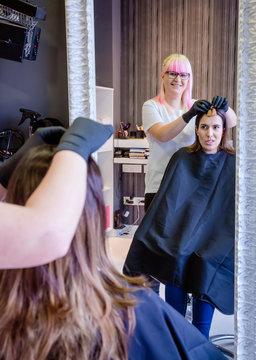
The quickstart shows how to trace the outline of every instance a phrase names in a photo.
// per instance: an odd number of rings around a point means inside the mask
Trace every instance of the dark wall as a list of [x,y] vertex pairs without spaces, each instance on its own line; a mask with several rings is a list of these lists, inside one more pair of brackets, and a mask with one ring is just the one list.
[[[69,121],[68,116],[68,102],[67,79],[66,54],[65,23],[65,12],[63,0],[34,0],[30,3],[46,8],[47,14],[46,20],[39,21],[38,25],[41,29],[41,33],[37,58],[35,61],[29,61],[24,59],[21,63],[0,58],[0,130],[8,128],[16,128],[21,116],[19,109],[21,107],[31,109],[37,111],[44,117],[54,117],[60,119],[66,127]],[[25,134],[27,131],[28,121],[20,128]]]
[[[120,0],[94,0],[95,41],[95,52],[96,74],[96,85],[99,86],[109,87],[114,89],[114,117],[113,121],[116,133],[118,132],[120,124],[120,85],[121,41],[121,17]],[[114,210],[120,209],[120,198],[121,200],[120,189],[121,184],[120,181],[120,166],[114,166]]]
[[94,10],[95,32],[95,45],[96,79],[96,84],[100,86],[113,88],[113,56],[112,51],[113,47],[112,42],[112,0],[94,0]]

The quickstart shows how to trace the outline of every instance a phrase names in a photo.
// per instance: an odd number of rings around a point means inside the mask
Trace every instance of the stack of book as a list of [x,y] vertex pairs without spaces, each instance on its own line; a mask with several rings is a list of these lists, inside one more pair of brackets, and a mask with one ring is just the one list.
[[146,154],[146,150],[148,149],[142,148],[130,148],[129,153],[129,158],[141,158],[139,159],[143,158],[143,159],[147,158]]

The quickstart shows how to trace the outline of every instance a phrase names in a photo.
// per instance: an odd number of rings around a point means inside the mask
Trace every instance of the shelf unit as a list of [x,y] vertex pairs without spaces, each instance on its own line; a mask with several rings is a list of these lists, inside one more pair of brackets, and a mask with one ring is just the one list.
[[[107,234],[109,234],[113,228],[113,206],[114,196],[113,181],[114,183],[113,174],[113,134],[107,141],[97,152],[96,159],[102,174],[103,182],[103,193],[105,202],[107,218]],[[113,125],[113,94],[114,90],[111,88],[96,86],[96,111],[97,121],[103,124],[109,124]]]
[[[114,147],[117,148],[125,148],[127,149],[135,147],[136,148],[149,148],[149,144],[147,138],[140,139],[136,139],[130,138],[128,139],[114,139]],[[114,163],[117,164],[135,164],[145,165],[144,168],[144,173],[146,170],[146,166],[148,162],[148,159],[140,158],[117,157],[116,157],[114,157]]]
[[[140,199],[144,199],[145,181],[145,174],[147,170],[148,159],[143,157],[139,158],[121,157],[114,157],[115,173],[118,173],[118,182],[121,179],[122,184],[118,193],[121,218],[121,223],[127,225],[139,225],[145,213],[144,206],[137,206],[139,203],[128,203],[124,201],[124,197],[132,197]],[[114,139],[114,146],[115,150],[125,150],[124,153],[129,152],[130,148],[149,149],[149,143],[147,137],[143,138],[130,138],[122,139],[118,138]],[[123,216],[128,213],[129,215]]]

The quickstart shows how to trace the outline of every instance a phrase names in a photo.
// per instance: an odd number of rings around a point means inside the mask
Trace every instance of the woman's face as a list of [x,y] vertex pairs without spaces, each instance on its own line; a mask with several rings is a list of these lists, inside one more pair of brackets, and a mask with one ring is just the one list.
[[197,135],[203,151],[206,153],[211,154],[215,154],[218,150],[219,145],[221,141],[224,131],[223,127],[223,123],[221,117],[217,115],[208,117],[209,116],[205,115],[201,118],[199,125],[199,126],[196,130]]
[[168,74],[170,74],[176,73],[173,71],[169,71],[162,74],[162,79],[165,91],[167,93],[171,92],[181,96],[185,90],[187,86],[189,79],[190,78],[185,79],[181,79],[183,78],[179,75],[175,77]]

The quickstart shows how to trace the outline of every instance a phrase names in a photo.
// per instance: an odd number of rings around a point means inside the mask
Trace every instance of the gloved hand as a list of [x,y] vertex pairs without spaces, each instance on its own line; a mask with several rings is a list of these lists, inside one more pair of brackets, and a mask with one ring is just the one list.
[[213,96],[212,103],[212,107],[214,107],[216,109],[221,109],[225,111],[223,112],[227,112],[229,107],[228,104],[228,99],[223,97],[224,96],[215,96],[214,98]]
[[182,115],[183,120],[187,123],[195,116],[200,113],[207,113],[207,112],[211,107],[211,103],[206,100],[199,100],[195,101],[191,108],[187,112]]
[[18,163],[25,153],[27,153],[31,148],[39,146],[45,144],[50,144],[57,145],[65,131],[65,128],[58,126],[53,126],[51,127],[39,128],[12,157],[5,161],[0,167],[0,183],[6,188],[7,188],[9,180],[12,174]]
[[83,157],[87,161],[90,155],[102,146],[111,135],[113,134],[114,130],[112,125],[104,125],[97,122],[96,121],[81,117],[78,117],[67,130],[61,139],[61,140],[55,151],[56,152],[63,150],[69,150],[75,152]]

